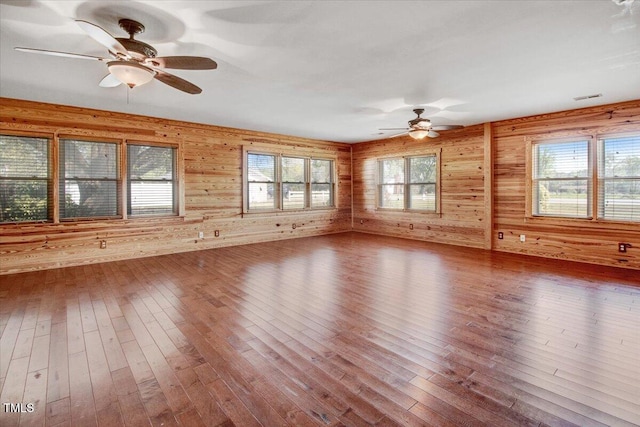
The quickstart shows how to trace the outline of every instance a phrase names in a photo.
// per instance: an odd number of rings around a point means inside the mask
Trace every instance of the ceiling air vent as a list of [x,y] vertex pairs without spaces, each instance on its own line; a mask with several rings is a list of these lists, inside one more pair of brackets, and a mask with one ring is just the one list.
[[601,94],[595,94],[591,95],[581,96],[573,98],[575,102],[576,101],[579,101],[596,98],[598,98],[604,96],[600,93]]

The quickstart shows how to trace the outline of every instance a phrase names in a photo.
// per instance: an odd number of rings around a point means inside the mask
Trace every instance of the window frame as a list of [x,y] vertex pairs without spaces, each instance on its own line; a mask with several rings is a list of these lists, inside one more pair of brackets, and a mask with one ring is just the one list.
[[[242,214],[272,214],[296,212],[302,212],[322,210],[333,210],[337,209],[336,197],[337,187],[336,173],[337,169],[336,164],[337,160],[335,157],[327,156],[304,155],[296,152],[286,151],[276,151],[261,147],[244,147],[243,148],[242,173]],[[266,182],[274,185],[274,208],[251,208],[249,201],[249,184],[256,181],[248,182],[248,163],[249,155],[256,155],[271,156],[275,158],[274,173],[274,182]],[[289,183],[282,180],[282,158],[295,158],[304,160],[304,205],[302,208],[284,208],[284,184]],[[311,160],[320,160],[329,161],[331,165],[331,194],[330,198],[331,202],[331,206],[313,206],[312,200],[311,181]]]
[[[376,158],[376,175],[375,179],[376,185],[376,196],[375,201],[377,210],[388,212],[407,212],[430,215],[441,215],[441,149],[428,151],[401,156]],[[434,157],[436,162],[435,167],[435,183],[417,183],[411,182],[411,159]],[[433,210],[429,209],[417,209],[410,206],[411,195],[410,193],[412,185],[433,184],[435,187],[435,206]],[[392,160],[399,160],[403,159],[403,182],[400,184],[390,184],[381,182],[383,178],[382,167],[382,162]],[[381,205],[382,193],[384,187],[391,185],[401,185],[403,189],[403,208],[387,207]]]
[[[582,134],[565,134],[555,135],[551,134],[525,137],[526,149],[525,218],[525,222],[541,222],[560,225],[575,223],[588,224],[613,224],[625,226],[637,226],[640,221],[604,217],[601,213],[601,204],[603,200],[601,189],[604,184],[603,179],[599,176],[602,159],[601,154],[601,141],[607,139],[640,136],[640,132],[636,131],[618,133],[605,131],[600,133],[595,132]],[[537,144],[561,142],[587,141],[589,158],[588,163],[590,182],[588,186],[588,216],[582,217],[563,215],[541,215],[535,213],[534,204],[534,149]]]

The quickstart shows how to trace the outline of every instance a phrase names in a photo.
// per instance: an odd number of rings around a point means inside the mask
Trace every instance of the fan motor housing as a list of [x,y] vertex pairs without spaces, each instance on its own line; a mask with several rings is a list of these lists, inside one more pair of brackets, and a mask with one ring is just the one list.
[[135,57],[140,59],[149,58],[153,58],[157,56],[157,50],[151,46],[141,41],[129,38],[116,38],[126,49],[130,53]]

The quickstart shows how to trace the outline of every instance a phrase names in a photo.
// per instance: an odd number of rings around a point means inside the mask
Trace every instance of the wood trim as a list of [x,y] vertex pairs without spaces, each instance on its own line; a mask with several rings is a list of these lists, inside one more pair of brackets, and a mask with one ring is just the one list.
[[54,133],[51,138],[51,152],[49,158],[51,162],[49,166],[51,173],[51,201],[53,208],[53,215],[52,220],[54,224],[60,223],[60,204],[55,202],[60,199],[60,191],[59,187],[60,177],[60,168],[55,165],[59,164],[60,143],[58,134]]
[[442,167],[442,148],[440,147],[435,150],[436,162],[436,184],[437,188],[436,195],[436,204],[435,208],[436,208],[435,214],[442,215],[442,172],[441,174]]
[[526,148],[525,157],[525,218],[533,218],[533,191],[532,187],[533,165],[532,163],[533,159],[533,143],[531,139],[525,138],[525,150]]
[[484,124],[484,135],[483,148],[484,156],[483,160],[484,178],[484,216],[485,226],[484,249],[493,249],[493,205],[494,201],[493,194],[493,166],[494,162],[493,147],[493,139],[492,124],[488,122]]
[[130,196],[129,194],[127,182],[128,173],[128,161],[127,144],[125,140],[125,143],[120,144],[119,147],[120,156],[118,165],[119,169],[119,184],[120,190],[118,203],[119,203],[122,214],[123,219],[128,219],[128,205],[127,201]]

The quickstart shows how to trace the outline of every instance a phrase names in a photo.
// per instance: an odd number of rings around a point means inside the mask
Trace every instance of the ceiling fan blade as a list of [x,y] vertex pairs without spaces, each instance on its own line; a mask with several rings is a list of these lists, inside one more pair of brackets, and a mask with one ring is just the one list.
[[15,47],[14,49],[18,51],[32,53],[44,54],[49,55],[56,56],[73,58],[82,59],[96,60],[101,61],[108,61],[111,59],[94,56],[81,54],[64,52],[47,50],[41,49],[37,49],[21,47]]
[[171,74],[165,72],[161,70],[156,70],[155,79],[184,92],[191,94],[198,94],[202,92],[202,89],[195,85],[181,78]]
[[459,125],[437,125],[430,128],[433,130],[449,130],[460,129],[464,127],[465,126]]
[[439,136],[440,135],[439,133],[432,130],[430,130],[427,135],[427,136],[431,138],[435,138]]
[[119,86],[122,82],[119,80],[113,75],[109,73],[99,82],[99,86],[101,87],[105,87],[109,88],[110,87],[115,87]]
[[388,138],[394,138],[406,135],[408,135],[409,132],[407,131],[405,132],[404,132],[397,134],[392,135],[387,137]]
[[379,130],[403,130],[407,131],[410,129],[406,128],[379,128]]
[[109,51],[128,58],[130,56],[126,48],[117,40],[106,31],[100,27],[87,21],[80,20],[76,20],[76,23],[90,36],[95,40],[106,47]]
[[217,68],[217,63],[210,58],[193,56],[169,56],[167,57],[162,57],[148,58],[146,61],[147,64],[155,67],[173,69],[196,70],[208,70]]

